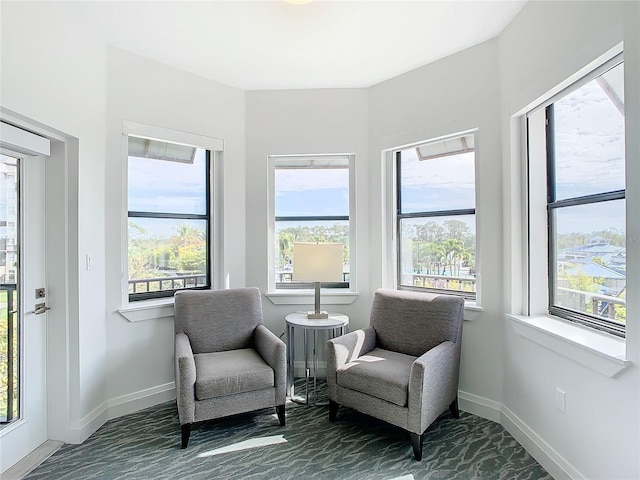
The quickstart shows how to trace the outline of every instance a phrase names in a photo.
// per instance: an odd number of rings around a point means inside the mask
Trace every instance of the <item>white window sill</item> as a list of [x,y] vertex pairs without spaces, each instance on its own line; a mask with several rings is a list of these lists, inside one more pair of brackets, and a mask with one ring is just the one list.
[[156,319],[168,317],[174,318],[174,302],[172,297],[166,299],[142,301],[128,304],[128,305],[118,310],[118,313],[131,322],[136,322]]
[[[314,290],[278,290],[265,293],[265,295],[274,305],[314,305]],[[359,296],[359,292],[349,291],[338,291],[332,290],[327,292],[321,291],[321,305],[345,305],[353,303]]]
[[475,303],[475,301],[465,301],[464,312],[464,321],[470,321],[474,320],[485,310],[481,306]]
[[624,339],[620,338],[547,315],[527,316],[507,314],[509,320],[516,333],[526,338],[610,378],[614,378],[631,365],[630,361],[626,360],[626,344]]

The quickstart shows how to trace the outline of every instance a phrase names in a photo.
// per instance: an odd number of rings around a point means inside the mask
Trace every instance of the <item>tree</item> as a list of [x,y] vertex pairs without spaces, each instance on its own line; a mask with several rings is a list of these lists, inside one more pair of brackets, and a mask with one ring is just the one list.
[[292,257],[293,253],[293,244],[295,240],[295,236],[291,231],[286,230],[280,232],[278,236],[279,250],[279,257],[278,266],[282,268],[289,263]]
[[464,242],[471,234],[469,227],[466,223],[460,220],[451,219],[443,222],[445,233],[446,231],[446,237],[450,239],[461,240],[459,241]]
[[343,255],[344,264],[349,262],[349,225],[329,225],[329,226],[321,225],[289,227],[278,232],[277,241],[277,267],[282,268],[288,264],[292,257],[293,253],[293,243],[298,242],[339,243],[344,244]]
[[440,267],[444,262],[446,257],[446,253],[444,248],[441,244],[432,242],[427,244],[426,248],[429,260],[428,274],[440,274]]
[[434,243],[439,243],[446,237],[445,230],[442,226],[437,223],[433,221],[429,221],[428,223],[415,225],[415,234],[412,236],[417,239],[425,242]]
[[449,267],[449,271],[452,276],[459,276],[460,270],[460,260],[465,252],[465,248],[463,242],[459,240],[454,238],[449,239],[444,241],[442,245],[445,252],[446,263]]
[[197,244],[201,243],[204,240],[203,235],[203,231],[187,224],[181,224],[176,227],[177,233],[177,237],[173,237],[175,242],[176,240],[181,246],[185,246]]
[[[598,293],[604,282],[603,279],[597,279],[589,276],[581,270],[571,275],[559,276],[558,280],[566,282],[567,288],[581,292],[588,293]],[[581,294],[577,294],[568,292],[567,294],[559,292],[559,296],[562,295],[565,297],[564,302],[572,304],[568,305],[563,303],[563,306],[569,307],[587,313],[597,314],[599,312],[593,312],[592,302],[585,302],[586,296]]]
[[188,245],[178,248],[178,263],[180,271],[185,272],[191,272],[204,273],[206,265],[205,254],[206,253],[204,245]]

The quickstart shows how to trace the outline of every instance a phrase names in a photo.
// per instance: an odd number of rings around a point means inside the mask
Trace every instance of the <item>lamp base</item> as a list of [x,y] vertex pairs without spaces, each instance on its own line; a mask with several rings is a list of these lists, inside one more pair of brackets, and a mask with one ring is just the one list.
[[317,312],[313,311],[308,311],[307,314],[307,318],[310,319],[327,319],[328,317],[328,312],[324,311]]

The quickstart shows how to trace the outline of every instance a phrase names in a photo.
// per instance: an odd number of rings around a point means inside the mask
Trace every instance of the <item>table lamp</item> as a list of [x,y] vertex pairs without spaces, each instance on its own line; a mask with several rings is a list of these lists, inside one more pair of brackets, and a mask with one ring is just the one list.
[[343,245],[338,243],[311,243],[295,242],[293,245],[293,281],[308,282],[313,282],[315,287],[315,311],[307,313],[307,318],[312,319],[327,319],[329,314],[325,311],[320,311],[320,296],[321,282],[341,282],[343,271]]

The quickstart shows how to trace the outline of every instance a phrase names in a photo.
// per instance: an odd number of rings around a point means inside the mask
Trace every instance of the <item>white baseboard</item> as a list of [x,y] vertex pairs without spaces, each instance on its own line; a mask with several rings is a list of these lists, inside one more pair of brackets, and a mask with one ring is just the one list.
[[33,451],[16,463],[0,474],[0,480],[20,480],[23,478],[55,453],[64,443],[59,441],[47,440]]
[[107,400],[97,407],[91,412],[78,421],[72,422],[69,428],[67,442],[69,443],[78,444],[83,442],[109,420],[125,415],[162,403],[176,399],[175,386],[175,382],[165,384]]
[[464,411],[498,423],[500,423],[502,405],[498,402],[463,391],[459,391],[458,394],[459,404],[459,408]]
[[499,402],[462,391],[459,391],[459,408],[466,412],[500,423],[525,449],[555,480],[586,480],[585,476],[581,473],[534,431],[520,418],[508,408]]
[[547,471],[555,480],[569,479],[572,480],[586,480],[586,477],[580,472],[534,431],[513,412],[508,408],[503,406],[502,411],[501,425],[524,447],[526,451],[534,457]]
[[[464,411],[501,424],[555,479],[585,480],[586,478],[514,413],[502,404],[493,400],[463,391],[459,391],[458,396],[460,409]],[[174,382],[173,382],[114,398],[104,402],[82,419],[70,425],[68,443],[81,443],[109,420],[141,410],[176,398]],[[304,377],[304,362],[295,362],[294,366],[297,376]],[[326,377],[326,363],[321,361],[318,365],[318,377]]]

